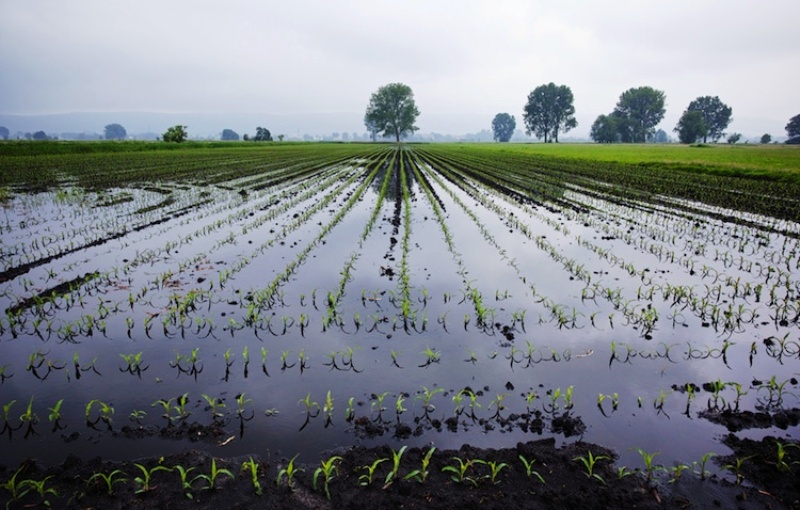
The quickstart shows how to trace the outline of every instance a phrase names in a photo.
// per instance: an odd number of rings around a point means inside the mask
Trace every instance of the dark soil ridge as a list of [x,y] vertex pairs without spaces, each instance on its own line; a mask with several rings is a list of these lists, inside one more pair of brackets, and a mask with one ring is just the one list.
[[[314,488],[314,473],[318,465],[294,466],[302,469],[294,478],[294,488],[286,487],[286,476],[278,475],[288,467],[289,460],[267,453],[265,458],[245,456],[225,459],[213,458],[206,452],[193,450],[180,454],[131,462],[116,462],[95,458],[85,462],[72,455],[60,465],[43,470],[33,461],[26,461],[15,470],[0,466],[0,479],[5,486],[0,492],[0,504],[12,509],[45,506],[68,509],[243,508],[282,509],[363,509],[384,508],[431,509],[557,509],[570,508],[593,509],[628,508],[656,509],[767,508],[800,508],[794,499],[800,486],[794,473],[786,472],[787,483],[778,487],[770,481],[775,467],[764,463],[767,481],[760,480],[758,472],[746,476],[768,490],[736,485],[711,475],[703,479],[688,470],[673,483],[663,476],[647,481],[643,473],[637,471],[620,478],[617,467],[612,464],[615,454],[602,446],[579,442],[557,448],[553,438],[519,444],[514,448],[484,450],[464,445],[460,450],[435,450],[430,458],[429,473],[424,482],[409,475],[420,469],[428,448],[409,448],[401,453],[386,446],[373,448],[358,447],[329,453],[340,457],[337,475],[329,484],[330,499],[325,497],[322,475]],[[460,464],[453,458],[476,462],[467,468],[466,476],[474,480],[458,483],[442,468]],[[16,473],[15,484],[25,487],[31,480],[41,484],[43,495],[32,490],[14,500],[8,483]],[[233,475],[219,474],[214,489],[205,489],[209,481],[197,475],[211,475],[212,463]],[[119,469],[111,496],[100,476],[87,483],[95,473],[109,474]],[[264,494],[257,495],[250,472],[242,465],[252,459],[257,467],[257,479]],[[598,477],[588,477],[581,458],[588,459],[590,453],[598,460],[593,471]],[[393,465],[392,456],[400,456],[398,475],[389,485],[385,481]],[[149,491],[137,493],[144,470],[152,472]],[[378,461],[373,482],[366,485],[366,468]],[[527,474],[519,455],[533,462],[531,469],[542,477]],[[188,472],[189,486],[183,486],[176,465]],[[751,447],[750,443],[733,438],[733,446]],[[493,484],[489,462],[499,471]],[[790,461],[800,457],[800,451],[793,452]]]
[[700,412],[699,416],[713,423],[725,426],[729,432],[737,432],[743,430],[758,428],[762,429],[775,427],[782,430],[787,430],[790,426],[794,427],[800,424],[800,408],[793,408],[791,409],[782,409],[772,413],[764,411],[736,411],[728,409],[722,410],[705,410]]

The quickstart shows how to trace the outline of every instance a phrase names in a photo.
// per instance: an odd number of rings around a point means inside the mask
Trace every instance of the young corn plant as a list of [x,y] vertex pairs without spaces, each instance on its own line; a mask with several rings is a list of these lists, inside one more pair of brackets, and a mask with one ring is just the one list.
[[800,450],[800,446],[792,443],[784,444],[778,441],[774,441],[777,448],[777,456],[775,464],[777,469],[782,472],[791,472],[791,465],[800,465],[800,461],[795,461],[789,462],[787,459],[788,448],[795,448]]
[[390,486],[394,481],[398,479],[399,475],[400,462],[405,451],[407,447],[404,445],[397,451],[392,450],[392,459],[386,459],[392,461],[392,467],[390,471],[386,476],[384,480],[384,489]]
[[192,484],[194,480],[188,478],[190,474],[195,468],[195,467],[186,468],[181,465],[175,465],[172,469],[177,471],[179,475],[180,480],[182,489],[184,492],[184,496],[188,499],[193,499],[192,488]]
[[324,489],[327,499],[330,500],[331,498],[329,487],[329,483],[333,480],[338,473],[338,467],[337,462],[341,461],[343,457],[337,456],[333,456],[325,460],[321,461],[321,466],[316,469],[313,475],[312,484],[314,490],[317,490],[318,478],[322,475],[324,482]]
[[706,469],[707,462],[713,457],[717,454],[713,452],[708,452],[702,456],[700,461],[693,462],[693,472],[699,476],[701,480],[705,480],[708,475],[709,477],[712,473]]
[[593,478],[599,481],[604,485],[606,484],[605,480],[600,475],[594,472],[598,461],[604,460],[611,460],[608,456],[602,455],[594,456],[590,450],[587,456],[578,456],[572,459],[575,461],[580,461],[585,467],[587,478]]
[[114,496],[114,484],[126,482],[125,474],[121,469],[116,469],[108,473],[96,472],[90,478],[86,480],[86,486],[95,485],[102,485],[108,496]]
[[25,469],[27,465],[23,463],[7,481],[0,486],[11,494],[11,500],[6,505],[7,510],[11,502],[17,501],[24,497],[31,489],[26,480],[17,480],[17,479],[21,472]]
[[442,472],[451,474],[451,480],[456,483],[462,484],[466,482],[470,483],[476,487],[478,484],[477,480],[467,475],[469,468],[474,464],[474,460],[463,460],[458,457],[452,457],[452,460],[457,463],[453,465],[447,465],[442,468]]
[[490,470],[489,474],[482,477],[489,480],[492,484],[496,484],[500,481],[497,478],[502,470],[510,467],[505,463],[499,463],[495,461],[487,461],[479,459],[473,461],[475,464],[479,464],[487,466]]
[[653,478],[653,476],[656,470],[663,469],[663,467],[654,464],[654,459],[660,452],[656,451],[656,452],[649,453],[640,448],[635,448],[642,458],[645,466],[644,472],[646,482],[650,482]]
[[137,485],[137,489],[134,494],[144,494],[156,489],[158,486],[152,485],[152,478],[155,473],[161,471],[170,472],[172,469],[162,465],[153,466],[155,467],[149,469],[145,466],[138,463],[134,463],[134,466],[141,471],[142,475],[134,478],[134,481]]
[[251,456],[248,461],[243,462],[241,469],[242,472],[249,472],[251,480],[255,494],[259,496],[263,495],[263,489],[259,480],[258,476],[260,464],[254,460]]
[[40,504],[47,508],[51,508],[51,503],[48,498],[49,496],[58,497],[59,495],[56,489],[52,487],[47,487],[48,481],[54,476],[50,475],[41,480],[27,479],[19,483],[26,485],[28,489],[27,492],[35,492],[42,499]]
[[539,480],[542,484],[546,483],[544,479],[541,474],[537,471],[532,468],[536,461],[537,460],[533,458],[529,460],[523,455],[521,454],[518,456],[525,469],[526,474],[528,478],[534,477]]
[[429,475],[429,467],[432,456],[436,449],[435,447],[431,447],[423,457],[421,461],[421,467],[412,471],[405,476],[403,480],[415,480],[421,483],[424,483]]
[[212,458],[212,462],[209,474],[198,474],[192,481],[192,483],[197,480],[201,480],[205,481],[204,490],[213,490],[217,488],[217,480],[222,475],[228,476],[230,478],[235,478],[235,475],[230,470],[223,468],[217,468],[216,458]]
[[371,485],[375,479],[375,475],[378,467],[381,463],[389,461],[389,458],[379,458],[370,465],[365,465],[360,467],[360,470],[367,472],[358,477],[358,481],[359,485],[365,487]]
[[[85,418],[87,426],[91,428],[96,428],[96,426],[99,421],[103,421],[106,425],[108,430],[112,430],[112,419],[114,412],[114,408],[109,404],[99,400],[93,399],[86,404],[85,409]],[[92,419],[92,410],[96,403],[99,408],[99,412],[96,418]]]
[[208,405],[207,410],[210,410],[212,419],[213,422],[217,422],[223,418],[224,414],[219,410],[226,407],[223,401],[219,398],[210,396],[206,394],[201,394],[202,398],[206,401]]
[[277,486],[280,487],[284,477],[286,486],[289,490],[294,490],[294,479],[299,473],[304,471],[304,469],[296,467],[294,463],[299,454],[293,457],[288,463],[287,465],[279,470],[276,481]]
[[725,469],[732,472],[735,477],[735,486],[740,486],[744,479],[744,475],[742,471],[742,467],[746,461],[752,458],[752,456],[748,456],[746,457],[736,457],[733,463],[722,466],[724,470]]

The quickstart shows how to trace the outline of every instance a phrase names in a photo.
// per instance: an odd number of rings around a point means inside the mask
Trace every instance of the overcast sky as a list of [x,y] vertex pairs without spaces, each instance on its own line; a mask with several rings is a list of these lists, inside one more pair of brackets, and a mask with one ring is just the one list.
[[417,123],[423,132],[443,130],[425,114],[462,113],[487,114],[486,126],[463,126],[462,133],[488,127],[495,112],[514,113],[519,124],[528,93],[536,86],[553,81],[573,90],[579,127],[572,134],[585,135],[598,114],[610,112],[624,89],[647,85],[666,92],[668,113],[661,127],[670,133],[689,102],[699,96],[717,95],[734,110],[730,131],[761,129],[785,136],[784,126],[800,109],[800,0],[661,0],[565,0],[559,1],[489,0],[347,0],[329,1],[141,0],[121,2],[105,0],[1,0],[0,5],[0,113],[19,114],[109,111],[263,113],[363,112],[372,93],[383,84],[400,81],[412,87],[421,115]]

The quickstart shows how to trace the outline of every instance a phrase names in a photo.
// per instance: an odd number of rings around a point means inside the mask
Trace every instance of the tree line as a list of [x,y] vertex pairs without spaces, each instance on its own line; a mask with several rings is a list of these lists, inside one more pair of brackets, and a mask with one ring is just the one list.
[[[665,113],[666,93],[648,86],[630,88],[623,92],[612,113],[599,115],[592,125],[590,135],[596,143],[643,143],[654,138],[656,127],[663,119]],[[523,109],[524,132],[546,142],[558,142],[560,134],[577,127],[573,94],[569,86],[550,83],[536,87],[529,95]],[[399,141],[419,129],[414,125],[419,114],[412,89],[403,83],[392,83],[381,87],[371,96],[364,118],[364,124],[374,139],[379,135]],[[725,135],[725,131],[732,120],[732,108],[715,96],[703,96],[692,101],[683,113],[674,130],[682,143],[717,141]],[[516,119],[508,113],[498,113],[491,122],[495,141],[508,143],[516,128]],[[800,143],[800,114],[790,120],[786,127],[790,143]],[[742,135],[733,132],[727,139],[731,143],[738,141]],[[761,143],[769,143],[771,137],[765,134]]]
[[[591,126],[590,137],[596,143],[644,143],[654,138],[656,126],[662,121],[665,113],[666,94],[649,86],[631,88],[623,92],[612,113],[599,115]],[[537,87],[529,94],[523,109],[523,120],[526,133],[546,142],[559,142],[559,133],[565,133],[579,125],[575,117],[574,98],[570,87],[551,82]],[[364,123],[374,142],[378,135],[394,138],[397,142],[418,130],[415,122],[420,113],[415,103],[413,89],[402,83],[393,83],[383,86],[371,95],[364,118]],[[682,143],[717,141],[725,135],[725,131],[732,120],[732,108],[721,101],[718,96],[702,96],[691,102],[683,113],[674,129]],[[516,128],[516,121],[513,115],[499,112],[492,121],[493,138],[499,142],[509,142]],[[169,128],[161,137],[166,142],[183,142],[188,138],[187,126],[177,125]],[[791,118],[785,128],[789,138],[786,143],[800,143],[800,113]],[[117,123],[105,126],[104,135],[107,140],[124,140],[127,135],[125,128]],[[244,134],[244,141],[273,141],[270,130],[259,126],[254,137]],[[224,129],[221,136],[222,141],[239,140],[239,134],[230,129]],[[733,132],[726,140],[730,143],[736,143],[742,135]],[[7,128],[0,126],[0,138],[8,140],[9,132]],[[49,139],[43,131],[32,135],[33,140]],[[767,133],[761,137],[761,143],[770,143],[771,136]]]

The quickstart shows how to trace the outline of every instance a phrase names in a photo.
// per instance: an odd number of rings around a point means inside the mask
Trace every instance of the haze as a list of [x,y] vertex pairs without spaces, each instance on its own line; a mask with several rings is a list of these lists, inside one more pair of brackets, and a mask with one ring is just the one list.
[[88,0],[60,1],[0,2],[0,121],[13,131],[20,128],[9,124],[22,116],[94,111],[97,125],[72,127],[102,132],[104,124],[125,121],[120,112],[187,114],[190,135],[217,135],[224,127],[251,133],[258,115],[279,125],[266,125],[274,132],[364,131],[362,119],[370,94],[383,84],[400,81],[412,87],[421,114],[417,124],[422,132],[460,134],[490,129],[492,116],[500,111],[514,114],[520,127],[522,108],[531,89],[550,81],[572,87],[579,126],[566,136],[586,137],[597,114],[610,113],[623,90],[645,84],[666,92],[668,113],[659,127],[670,134],[684,109],[696,96],[715,95],[733,108],[733,121],[728,129],[750,136],[785,136],[784,126],[800,109],[797,85],[800,81],[800,1],[785,0],[709,2],[682,0],[657,2],[589,0],[562,2],[452,0],[448,1],[229,2],[200,0],[116,2]]

